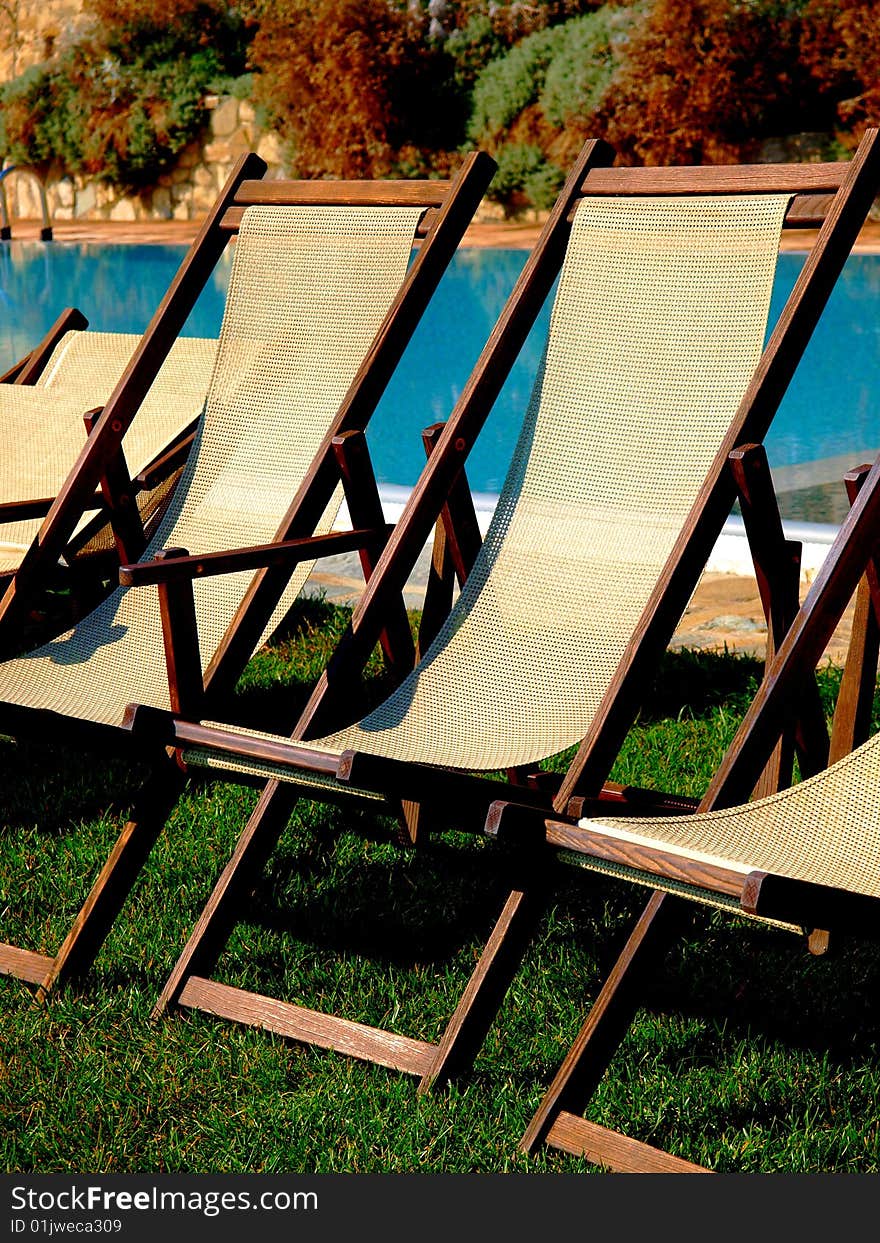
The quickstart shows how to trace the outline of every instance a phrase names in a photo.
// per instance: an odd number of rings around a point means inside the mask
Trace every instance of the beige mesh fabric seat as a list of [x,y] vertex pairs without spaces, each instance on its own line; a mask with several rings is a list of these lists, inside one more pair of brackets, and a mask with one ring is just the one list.
[[[534,763],[582,739],[727,431],[761,355],[780,234],[789,196],[766,195],[747,199],[586,199],[578,205],[553,308],[546,354],[508,474],[483,548],[446,623],[418,667],[381,707],[356,724],[308,744],[326,751],[354,750],[409,762],[488,770]],[[218,757],[192,751],[187,762],[224,764]],[[263,774],[284,777],[283,769],[271,768]]]
[[[543,868],[528,869],[510,896],[454,1016],[437,1045],[239,989],[212,977],[224,945],[297,798],[377,797],[413,831],[449,827],[482,832],[491,804],[504,799],[544,816],[590,797],[624,802],[626,794],[606,783],[611,764],[736,497],[727,458],[737,446],[763,438],[857,231],[858,210],[843,206],[877,183],[873,136],[852,165],[744,168],[613,169],[607,145],[588,142],[572,172],[337,648],[289,740],[227,725],[133,715],[132,728],[182,750],[186,763],[210,771],[268,779],[264,792],[163,991],[156,1013],[174,1006],[198,1009],[419,1075],[424,1088],[466,1068],[477,1051],[540,913]],[[543,363],[490,529],[454,606],[416,668],[378,708],[351,724],[351,690],[369,658],[395,594],[460,479],[461,466],[556,275],[560,275]],[[797,196],[822,190],[833,204],[792,296],[765,344],[766,323],[781,228],[800,208]],[[537,761],[580,743],[577,757],[562,782],[537,769]],[[688,804],[657,795],[655,808]]]
[[[262,181],[266,164],[255,155],[241,157],[117,384],[0,603],[0,630],[5,636],[19,623],[113,463],[200,292],[229,241],[236,241],[223,321],[204,408],[182,476],[151,540],[120,571],[120,588],[64,635],[0,664],[0,734],[59,740],[83,749],[122,748],[147,765],[150,774],[132,815],[60,949],[52,955],[0,942],[0,970],[36,984],[39,995],[88,968],[107,934],[185,780],[166,747],[136,738],[126,726],[126,705],[142,702],[158,713],[226,701],[251,655],[287,611],[318,555],[357,551],[368,575],[389,536],[366,450],[365,429],[494,172],[494,161],[478,151],[467,156],[452,180],[334,182]],[[412,641],[401,596],[383,645],[392,662],[412,663]],[[344,492],[353,529],[330,532]],[[188,643],[178,646],[181,623]]]
[[[71,331],[62,338],[33,386],[0,385],[0,496],[12,503],[55,497],[86,441],[83,413],[106,403],[141,338],[132,334]],[[132,478],[140,474],[179,438],[201,415],[217,347],[215,339],[177,338],[122,443],[126,462]],[[41,516],[0,524],[0,574],[14,572],[41,526]],[[94,524],[89,514],[83,516],[73,538]],[[141,503],[141,516],[148,520],[151,510],[145,496]]]
[[[405,275],[420,210],[416,208],[249,207],[237,241],[215,366],[207,392],[204,417],[183,476],[144,558],[165,547],[181,546],[201,554],[268,543],[273,539]],[[160,614],[153,591],[120,588],[73,629],[24,656],[0,664],[0,701],[109,725],[120,725],[126,705],[133,700],[166,709],[170,704]],[[241,573],[211,578],[196,585],[196,607],[203,668],[207,666],[241,602],[252,575]],[[264,638],[288,609],[311,571],[306,561],[296,568],[263,633]],[[342,499],[339,490],[315,530],[329,530]]]
[[612,872],[671,892],[684,892],[701,901],[742,911],[739,894],[725,895],[687,885],[687,864],[706,865],[736,874],[743,882],[750,873],[772,873],[806,885],[826,886],[867,897],[880,898],[880,734],[828,768],[797,785],[749,803],[685,817],[623,817],[608,821],[583,817],[579,827],[607,838],[610,854],[615,843],[654,850],[669,856],[668,866],[681,861],[681,875],[667,877],[563,848],[561,855],[569,862]]

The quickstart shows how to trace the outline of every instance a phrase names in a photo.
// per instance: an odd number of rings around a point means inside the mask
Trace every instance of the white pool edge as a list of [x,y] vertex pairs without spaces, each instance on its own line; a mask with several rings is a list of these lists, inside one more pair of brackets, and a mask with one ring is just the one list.
[[[727,521],[706,566],[707,571],[751,576],[752,564],[742,519],[732,515]],[[836,536],[838,528],[832,524],[783,521],[783,528],[787,539],[800,541],[803,545],[801,576],[804,581],[811,580],[822,563],[830,545]],[[411,490],[399,485],[380,485],[380,493],[385,521],[395,523],[399,520]],[[498,498],[492,493],[473,493],[474,505],[481,533],[485,535]],[[344,503],[333,529],[344,529],[350,525],[346,507]]]

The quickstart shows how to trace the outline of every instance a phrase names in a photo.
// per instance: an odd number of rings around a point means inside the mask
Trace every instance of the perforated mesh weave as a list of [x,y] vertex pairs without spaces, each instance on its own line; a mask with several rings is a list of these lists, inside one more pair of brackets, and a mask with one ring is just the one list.
[[[619,836],[621,832],[690,857],[698,856],[744,871],[759,870],[880,898],[880,734],[819,774],[775,795],[730,809],[676,818],[616,818],[609,824],[585,818],[581,826]],[[584,856],[565,851],[564,858],[589,866]]]
[[[236,246],[218,352],[201,427],[184,474],[146,556],[166,546],[182,546],[197,554],[271,541],[404,277],[420,212],[419,208],[258,208],[247,209]],[[118,724],[126,704],[135,701],[168,708],[169,701],[156,588],[118,590],[73,631],[0,668],[0,699],[102,722]],[[211,658],[253,575],[243,573],[200,580],[194,584],[203,666]],[[274,627],[289,607],[312,568],[304,564],[296,572],[265,633]],[[326,512],[320,529],[329,529],[339,504],[334,500]]]
[[[307,745],[326,751],[358,750],[404,760],[470,769],[494,769],[535,761],[579,741],[591,721],[760,359],[787,196],[730,198],[586,200],[578,208],[554,304],[545,356],[505,484],[481,553],[451,614],[416,671],[375,711],[350,727]],[[284,768],[234,760],[237,770],[292,780]],[[187,762],[229,769],[229,760],[193,749]]]
[[[140,339],[137,335],[73,331],[62,337],[35,386],[0,385],[0,441],[4,445],[0,463],[0,496],[5,501],[19,501],[56,496],[86,441],[83,413],[106,402]],[[201,414],[217,348],[217,341],[199,338],[181,338],[176,341],[122,442],[130,474],[138,474]],[[0,572],[15,570],[43,521],[37,518],[20,522],[0,524]],[[78,530],[90,520],[86,514]]]
[[378,710],[328,741],[332,745],[444,765],[488,769],[526,763],[561,750],[582,737],[622,657],[623,652],[760,359],[786,198],[753,197],[748,200],[591,200],[580,205],[559,282],[544,364],[485,545],[456,606],[420,666]]

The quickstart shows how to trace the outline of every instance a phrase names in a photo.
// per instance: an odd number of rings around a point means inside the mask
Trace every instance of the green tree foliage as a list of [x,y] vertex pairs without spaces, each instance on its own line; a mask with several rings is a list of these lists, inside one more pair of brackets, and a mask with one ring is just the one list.
[[551,62],[562,46],[565,38],[565,26],[559,26],[539,31],[522,40],[503,56],[489,63],[476,79],[473,92],[472,109],[468,129],[469,135],[476,141],[494,140],[507,128],[524,109],[537,100],[542,91]]
[[248,32],[239,11],[218,0],[156,0],[146,7],[131,0],[89,0],[88,8],[95,20],[92,31],[45,67],[34,67],[0,91],[0,149],[13,162],[42,165],[57,160],[68,173],[89,175],[130,189],[151,183],[199,133],[206,121],[202,100],[211,83],[219,76],[243,72]]
[[624,58],[628,35],[642,11],[640,6],[609,4],[560,24],[533,33],[491,63],[476,77],[468,131],[471,139],[490,148],[500,163],[493,185],[493,196],[510,203],[522,199],[540,209],[551,205],[563,177],[559,165],[567,163],[580,141],[580,132],[591,127],[615,73]]
[[561,28],[561,36],[556,53],[548,67],[539,102],[546,119],[557,126],[564,126],[574,121],[582,127],[588,124],[601,106],[614,74],[626,57],[629,35],[637,20],[643,17],[645,5],[624,6],[608,4],[592,13],[572,19]]
[[245,83],[266,117],[288,141],[292,165],[300,176],[420,175],[448,171],[466,142],[488,147],[502,164],[492,193],[504,201],[546,206],[585,134],[602,133],[629,162],[699,162],[752,156],[761,138],[808,130],[837,131],[838,140],[851,144],[865,124],[880,117],[880,0],[620,0],[602,5],[586,0],[153,0],[84,0],[94,25],[79,42],[0,89],[0,154],[21,162],[60,167],[132,188],[151,183],[205,127],[204,93]]
[[466,92],[471,90],[477,77],[486,66],[504,53],[506,45],[502,37],[495,29],[489,14],[482,12],[474,12],[463,25],[452,31],[445,43],[445,51],[452,61],[455,81],[460,90]]

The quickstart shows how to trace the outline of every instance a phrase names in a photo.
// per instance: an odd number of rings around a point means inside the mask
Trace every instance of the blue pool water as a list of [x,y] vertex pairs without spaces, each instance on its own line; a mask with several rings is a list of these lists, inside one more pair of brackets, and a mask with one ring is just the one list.
[[[793,384],[775,420],[767,444],[773,467],[787,467],[845,456],[854,463],[874,454],[880,445],[880,255],[851,255]],[[465,248],[455,257],[371,425],[369,439],[380,482],[408,486],[415,482],[424,460],[419,432],[425,425],[447,418],[526,258],[527,251]],[[35,343],[65,305],[79,305],[95,329],[142,332],[173,276],[184,252],[178,246],[0,243],[0,371]],[[546,308],[515,366],[469,461],[468,472],[473,489],[494,494],[500,488],[538,361],[550,311]],[[229,267],[228,255],[215,271],[185,327],[188,334],[211,336],[218,332]],[[772,324],[795,280],[804,258],[800,253],[781,254],[771,312]]]

